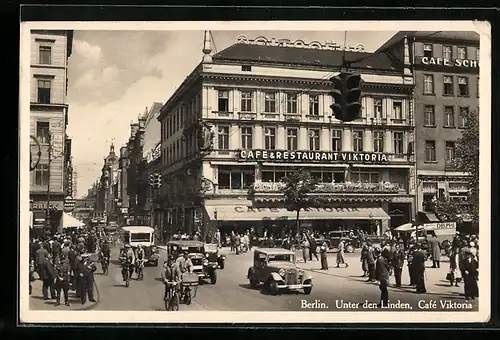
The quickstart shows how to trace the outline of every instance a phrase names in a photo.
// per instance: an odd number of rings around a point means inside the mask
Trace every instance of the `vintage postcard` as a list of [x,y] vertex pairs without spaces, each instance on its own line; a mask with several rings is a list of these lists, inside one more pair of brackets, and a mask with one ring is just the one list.
[[20,135],[20,244],[19,310],[21,323],[84,323],[149,322],[242,323],[485,322],[490,318],[490,135],[491,39],[489,23],[468,21],[360,22],[25,22],[21,24]]

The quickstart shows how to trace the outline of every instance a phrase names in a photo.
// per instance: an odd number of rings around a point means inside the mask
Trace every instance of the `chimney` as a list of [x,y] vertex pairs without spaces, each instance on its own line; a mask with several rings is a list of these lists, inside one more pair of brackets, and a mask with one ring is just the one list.
[[403,70],[404,83],[407,84],[412,84],[413,82],[411,61],[410,48],[408,41],[408,38],[405,34],[404,41],[403,62],[404,72]]

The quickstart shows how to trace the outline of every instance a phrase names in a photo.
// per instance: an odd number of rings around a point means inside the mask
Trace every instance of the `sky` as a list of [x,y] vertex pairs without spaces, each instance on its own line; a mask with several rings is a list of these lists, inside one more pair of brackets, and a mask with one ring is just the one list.
[[[68,135],[72,140],[72,149],[73,163],[78,174],[77,179],[78,197],[84,196],[93,183],[99,178],[104,158],[108,154],[110,142],[114,143],[116,151],[127,142],[130,132],[130,123],[155,102],[165,103],[181,83],[201,61],[204,31],[113,31],[74,31],[73,51],[69,60],[67,101],[69,105]],[[342,45],[344,40],[345,31],[212,31],[215,52],[220,51],[236,43],[238,35],[244,34],[249,40],[261,36],[269,38],[285,38],[294,41],[300,39],[307,43],[315,40],[320,42],[333,41]],[[392,31],[355,32],[349,31],[347,35],[347,46],[362,43],[368,52],[375,50],[397,32]]]

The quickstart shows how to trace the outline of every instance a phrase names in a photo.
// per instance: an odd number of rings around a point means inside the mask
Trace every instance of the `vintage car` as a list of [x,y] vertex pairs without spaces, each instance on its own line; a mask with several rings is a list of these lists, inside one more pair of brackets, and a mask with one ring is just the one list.
[[275,248],[262,248],[254,250],[253,266],[248,269],[247,277],[252,288],[256,288],[261,282],[263,289],[269,292],[273,295],[277,295],[281,291],[302,289],[307,296],[311,293],[313,285],[311,276],[307,274],[295,264],[295,253],[287,249]]
[[329,245],[330,249],[334,248],[338,248],[341,240],[344,241],[344,251],[347,253],[352,253],[355,249],[360,247],[360,243],[358,239],[350,237],[350,231],[338,230],[340,231],[330,231],[328,235]]
[[205,253],[205,255],[209,262],[212,263],[216,262],[218,265],[219,269],[224,269],[226,257],[223,255],[219,254],[218,244],[214,243],[205,243],[204,247]]
[[124,244],[129,244],[135,250],[139,245],[143,246],[145,257],[145,265],[150,264],[154,266],[158,266],[159,256],[159,252],[157,248],[154,243],[155,238],[154,233],[154,229],[146,226],[127,226],[122,228],[122,236]]
[[190,258],[193,265],[193,273],[197,274],[200,280],[205,279],[209,279],[211,284],[215,284],[217,280],[217,269],[218,265],[217,261],[210,261],[205,250],[205,245],[203,242],[194,240],[175,240],[167,243],[168,254],[173,256],[176,259],[184,254],[184,252],[188,252]]

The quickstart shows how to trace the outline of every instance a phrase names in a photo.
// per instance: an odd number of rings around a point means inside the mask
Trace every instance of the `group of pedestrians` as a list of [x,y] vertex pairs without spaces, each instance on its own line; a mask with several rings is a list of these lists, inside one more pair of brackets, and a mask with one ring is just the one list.
[[66,234],[56,235],[42,239],[33,239],[30,244],[30,264],[29,293],[32,294],[32,283],[35,279],[35,272],[42,282],[42,290],[43,300],[56,300],[55,306],[60,305],[62,295],[64,298],[64,304],[69,307],[69,290],[74,290],[77,297],[80,298],[82,304],[85,304],[88,296],[89,301],[95,302],[94,295],[94,274],[96,267],[92,260],[87,248],[89,243],[95,246],[91,247],[96,250],[97,242],[93,243],[91,237],[92,233],[84,236],[83,232],[71,232]]

